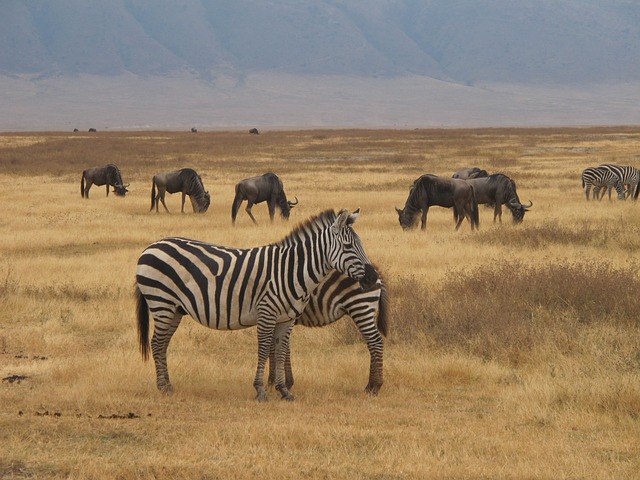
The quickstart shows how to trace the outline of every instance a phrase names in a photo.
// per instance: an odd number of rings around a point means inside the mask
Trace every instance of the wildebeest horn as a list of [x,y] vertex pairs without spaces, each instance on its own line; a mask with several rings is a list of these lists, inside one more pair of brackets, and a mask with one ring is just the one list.
[[295,198],[295,201],[296,199],[295,203],[290,201],[288,201],[289,206],[292,207],[298,204],[299,202],[297,198],[297,195]]
[[523,205],[523,206],[525,210],[531,208],[533,204],[532,201],[529,201],[529,205]]

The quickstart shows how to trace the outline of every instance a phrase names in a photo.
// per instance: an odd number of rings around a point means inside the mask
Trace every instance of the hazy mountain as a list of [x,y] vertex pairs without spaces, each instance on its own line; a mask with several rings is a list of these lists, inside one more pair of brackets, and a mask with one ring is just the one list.
[[[493,102],[486,93],[498,85],[519,85],[528,88],[575,88],[593,92],[594,86],[640,84],[640,2],[631,0],[109,0],[1,0],[0,9],[0,85],[12,112],[20,113],[19,98],[51,104],[50,94],[58,92],[57,102],[82,90],[77,83],[88,79],[97,84],[113,82],[138,91],[131,98],[143,97],[151,87],[144,80],[175,82],[175,78],[189,79],[187,89],[199,89],[192,82],[205,82],[211,98],[248,95],[260,102],[260,89],[241,91],[268,76],[274,95],[286,95],[294,108],[289,88],[282,84],[283,78],[295,79],[292,85],[305,84],[339,94],[341,81],[356,88],[372,88],[371,95],[385,97],[380,85],[388,85],[390,99],[395,99],[404,80],[421,78],[434,89],[455,85],[480,88],[474,92],[446,90],[455,98],[465,98],[471,107],[475,98],[487,103]],[[313,92],[306,92],[298,103],[313,106]],[[629,99],[627,90],[624,98],[612,101],[627,108]],[[339,99],[324,96],[317,100],[340,105]],[[83,103],[81,97],[71,97],[66,104]],[[364,91],[357,91],[355,97],[369,98]],[[409,111],[416,99],[406,101]],[[383,113],[384,104],[375,110]]]

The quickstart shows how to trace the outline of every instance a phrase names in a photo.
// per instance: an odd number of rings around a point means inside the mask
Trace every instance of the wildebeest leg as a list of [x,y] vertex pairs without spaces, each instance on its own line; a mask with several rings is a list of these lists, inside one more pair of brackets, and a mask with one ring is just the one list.
[[426,230],[426,227],[427,215],[429,207],[428,206],[424,208],[422,212],[421,223],[421,230]]
[[[164,189],[159,188],[158,191],[158,195],[162,204],[164,208],[167,213],[170,213],[166,205],[165,200],[165,196],[166,190]],[[156,212],[158,209],[158,203],[156,200]]]
[[181,213],[184,213],[184,207],[186,198],[186,194],[183,190],[182,194],[182,198]]
[[458,219],[455,227],[455,231],[459,229],[465,217],[468,217],[468,213],[465,207],[460,205],[459,209],[462,213],[458,216]]
[[271,222],[273,223],[275,215],[275,200],[272,200],[267,202],[270,219]]
[[252,214],[251,209],[254,204],[254,203],[249,200],[248,201],[247,205],[245,209],[246,212],[250,217],[254,224],[257,224],[257,222]]
[[87,180],[84,192],[84,197],[88,199],[89,197],[89,191],[93,183],[91,180]]
[[294,399],[293,395],[289,391],[286,385],[285,377],[286,377],[284,365],[286,360],[287,352],[289,352],[289,344],[290,334],[295,321],[290,320],[286,322],[278,323],[275,327],[273,337],[276,363],[275,382],[275,388],[279,391],[282,396],[282,399],[290,401]]
[[171,318],[166,319],[154,317],[154,332],[151,343],[152,351],[155,364],[157,380],[157,388],[164,394],[171,395],[173,390],[169,378],[166,353],[171,338],[178,327],[183,316],[180,311],[176,311]]
[[106,195],[108,198],[109,194],[109,188],[110,186],[108,182],[106,184]]
[[499,201],[496,201],[494,208],[494,218],[493,220],[495,224],[497,218],[499,217],[500,224],[501,222],[501,212],[502,214],[501,207],[501,203],[500,205]]

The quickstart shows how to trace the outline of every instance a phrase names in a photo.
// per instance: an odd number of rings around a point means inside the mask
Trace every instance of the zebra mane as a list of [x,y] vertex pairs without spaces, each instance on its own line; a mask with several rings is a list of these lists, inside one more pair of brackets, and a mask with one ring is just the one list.
[[272,245],[283,246],[290,245],[293,243],[297,243],[300,238],[303,238],[303,233],[311,231],[319,231],[331,225],[336,220],[337,216],[334,210],[328,209],[319,214],[311,217],[298,225],[285,237]]

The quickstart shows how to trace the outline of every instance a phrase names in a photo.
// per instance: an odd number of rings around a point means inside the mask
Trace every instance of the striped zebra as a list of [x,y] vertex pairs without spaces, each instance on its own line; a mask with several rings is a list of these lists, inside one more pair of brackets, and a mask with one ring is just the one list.
[[[634,200],[637,200],[640,189],[640,171],[632,166],[622,166],[611,164],[602,164],[597,168],[603,168],[614,172],[618,177],[623,185],[626,189],[625,196],[629,197],[634,193]],[[604,188],[600,197],[601,200],[607,191],[609,191],[609,199],[611,199],[611,187],[607,188]]]
[[183,238],[168,238],[153,243],[144,250],[138,261],[136,280],[137,313],[139,345],[144,361],[149,357],[149,311],[154,318],[154,326],[151,349],[155,363],[158,390],[171,395],[172,389],[168,373],[166,355],[168,345],[182,318],[186,314],[207,327],[222,330],[233,330],[257,326],[258,336],[258,363],[254,384],[258,400],[263,401],[267,399],[263,381],[264,372],[272,341],[276,343],[276,388],[285,400],[294,400],[285,385],[284,370],[284,359],[294,321],[305,309],[311,293],[332,270],[336,269],[361,282],[364,288],[372,286],[378,277],[370,263],[359,238],[352,228],[359,214],[359,209],[351,214],[345,209],[338,215],[330,209],[294,228],[289,235],[277,243],[249,249],[231,248]]
[[597,199],[599,190],[602,187],[612,187],[616,189],[619,200],[625,200],[625,195],[624,188],[618,176],[610,170],[597,167],[589,167],[582,172],[582,187],[586,189],[586,198],[588,201],[591,188],[594,187],[592,199]]
[[[295,324],[310,327],[320,327],[328,325],[347,315],[352,318],[367,344],[370,355],[370,366],[369,381],[364,391],[375,396],[383,384],[383,336],[387,336],[388,331],[387,316],[388,300],[387,291],[379,275],[375,286],[365,290],[358,282],[334,269],[311,294],[310,300],[302,314],[296,319]],[[290,390],[294,383],[289,350],[287,348],[285,360],[285,386]],[[275,350],[272,346],[269,362],[269,384],[273,384],[275,380]]]

